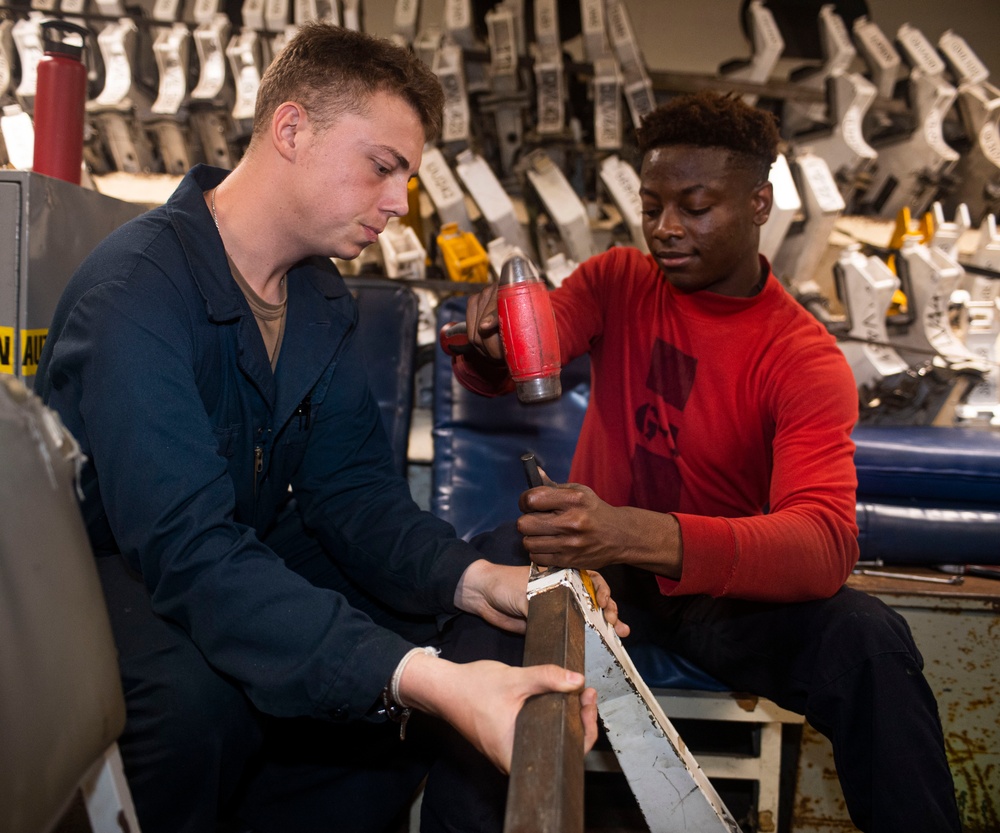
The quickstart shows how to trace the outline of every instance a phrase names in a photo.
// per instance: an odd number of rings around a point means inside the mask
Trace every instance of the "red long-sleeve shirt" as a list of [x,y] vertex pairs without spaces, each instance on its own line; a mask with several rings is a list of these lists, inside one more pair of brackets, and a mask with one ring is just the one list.
[[[591,397],[572,464],[570,480],[590,486],[605,502],[674,514],[679,524],[684,548],[681,580],[659,579],[666,594],[704,594],[773,601],[797,601],[832,595],[844,582],[858,558],[852,430],[857,418],[857,386],[840,349],[821,325],[788,294],[772,274],[755,298],[734,298],[706,291],[684,294],[671,287],[652,257],[622,246],[587,261],[552,294],[564,363],[589,350],[592,363]],[[456,368],[460,379],[468,376],[468,367]]]

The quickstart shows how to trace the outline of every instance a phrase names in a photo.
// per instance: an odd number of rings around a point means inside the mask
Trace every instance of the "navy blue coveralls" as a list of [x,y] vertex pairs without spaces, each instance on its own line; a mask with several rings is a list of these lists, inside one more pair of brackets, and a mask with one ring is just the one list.
[[[398,660],[415,644],[445,643],[447,656],[460,660],[505,650],[452,634],[467,626],[493,631],[473,616],[458,616],[452,600],[459,577],[480,553],[455,537],[451,527],[415,506],[405,480],[394,471],[390,449],[353,335],[358,310],[334,265],[321,257],[301,263],[288,273],[287,319],[279,360],[273,373],[256,321],[234,279],[202,192],[220,183],[226,172],[201,165],[188,174],[168,202],[118,229],[98,246],[73,276],[57,308],[37,375],[37,390],[77,438],[88,459],[82,474],[82,508],[100,569],[119,650],[129,716],[121,748],[144,831],[209,831],[231,810],[259,830],[377,830],[393,816],[427,768],[415,762],[420,742],[399,743],[397,726],[370,720]],[[520,640],[495,634],[515,654]]]

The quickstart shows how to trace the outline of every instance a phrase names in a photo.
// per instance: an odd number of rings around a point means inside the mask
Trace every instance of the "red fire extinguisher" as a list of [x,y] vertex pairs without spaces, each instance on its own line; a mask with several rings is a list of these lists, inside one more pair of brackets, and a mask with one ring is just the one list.
[[[82,60],[88,30],[75,24],[61,20],[45,20],[41,24],[44,54],[38,63],[34,115],[34,148],[33,171],[80,185],[83,148],[83,137],[87,80],[87,72]],[[67,40],[66,35],[75,36]]]

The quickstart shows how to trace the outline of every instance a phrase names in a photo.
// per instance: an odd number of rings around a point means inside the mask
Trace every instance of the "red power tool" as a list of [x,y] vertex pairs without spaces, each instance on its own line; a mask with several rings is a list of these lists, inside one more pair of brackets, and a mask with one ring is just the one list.
[[[557,398],[561,395],[560,350],[554,314],[546,286],[531,260],[519,254],[513,254],[505,261],[501,270],[497,299],[500,333],[506,360],[519,400],[524,403],[535,403]],[[441,346],[450,355],[460,355],[468,349],[466,324],[444,325],[440,333]]]

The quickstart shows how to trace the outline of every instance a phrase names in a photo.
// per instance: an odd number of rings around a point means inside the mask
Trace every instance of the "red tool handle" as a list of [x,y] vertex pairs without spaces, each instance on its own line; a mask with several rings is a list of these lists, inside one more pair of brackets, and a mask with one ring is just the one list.
[[498,311],[501,335],[505,351],[506,360],[515,383],[543,377],[558,377],[560,370],[560,348],[555,317],[546,287],[541,281],[524,282],[501,286],[498,293]]
[[453,356],[459,356],[469,352],[470,348],[467,331],[467,326],[465,322],[456,322],[458,323],[446,324],[440,329],[439,336],[440,345],[447,354]]

